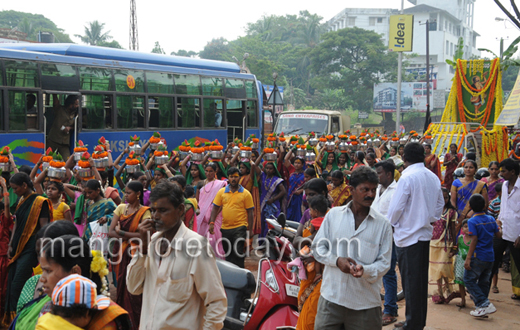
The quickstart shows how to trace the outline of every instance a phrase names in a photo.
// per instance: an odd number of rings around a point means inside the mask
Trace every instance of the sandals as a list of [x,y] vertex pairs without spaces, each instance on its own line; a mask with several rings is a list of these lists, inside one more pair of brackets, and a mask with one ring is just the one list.
[[449,296],[445,299],[445,303],[448,304],[452,300],[456,298],[461,298],[461,296],[460,292],[451,292]]
[[497,286],[493,286],[495,287],[492,287],[492,292],[496,294],[500,293],[499,292],[499,290]]
[[511,299],[516,300],[520,300],[520,296],[516,295],[517,294],[512,294]]
[[393,323],[397,321],[397,318],[389,314],[383,314],[382,321],[382,325],[385,326],[386,326]]
[[466,306],[464,302],[464,304],[462,303],[457,303],[456,306],[460,308],[465,308]]

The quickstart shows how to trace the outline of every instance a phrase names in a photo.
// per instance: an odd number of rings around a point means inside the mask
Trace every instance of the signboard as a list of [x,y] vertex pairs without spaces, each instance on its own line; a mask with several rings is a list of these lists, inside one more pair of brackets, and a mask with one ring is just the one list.
[[412,51],[413,35],[413,25],[414,19],[413,15],[394,15],[390,17],[389,42],[389,51],[408,52]]
[[[405,82],[401,84],[401,112],[409,112],[413,111],[426,112],[427,98],[427,89],[426,82]],[[374,84],[374,89],[373,108],[375,112],[395,112],[397,105],[397,83],[382,83],[378,84]],[[433,89],[433,85],[430,81],[430,96],[432,96]]]
[[367,112],[363,112],[359,111],[358,114],[358,119],[366,119],[370,116],[369,115]]
[[444,90],[433,90],[432,109],[444,109],[446,105],[446,99],[445,94],[446,94]]
[[327,115],[311,114],[283,114],[282,113],[281,118],[300,118],[309,119],[328,120]]
[[517,124],[519,120],[520,116],[520,74],[519,74],[516,81],[514,86],[505,105],[496,122],[495,121],[495,125],[512,126]]

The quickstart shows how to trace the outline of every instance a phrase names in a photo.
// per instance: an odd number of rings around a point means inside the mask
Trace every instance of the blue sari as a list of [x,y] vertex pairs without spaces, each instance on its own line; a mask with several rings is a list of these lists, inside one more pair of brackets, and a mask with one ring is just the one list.
[[305,183],[304,178],[304,172],[299,173],[293,172],[289,178],[288,196],[287,215],[287,219],[297,221],[302,218],[302,211],[303,193],[299,195],[295,194],[296,190],[302,186]]
[[452,184],[452,186],[456,187],[457,191],[457,211],[459,215],[459,220],[465,219],[467,214],[470,211],[469,200],[473,194],[480,194],[486,187],[485,183],[479,180],[475,180],[470,183],[463,186],[463,183],[457,178]]
[[260,198],[261,204],[260,208],[261,212],[261,230],[260,237],[265,237],[268,231],[268,228],[266,222],[266,217],[277,217],[280,213],[281,207],[280,200],[276,200],[273,204],[267,204],[268,200],[279,193],[279,185],[283,183],[283,179],[277,176],[274,176],[269,179],[263,171],[260,176],[261,187],[261,191]]
[[[94,222],[103,217],[107,217],[107,226],[110,226],[111,221],[113,217],[114,212],[117,207],[115,203],[110,199],[104,198],[96,202],[88,205],[87,210],[87,217],[88,223]],[[92,230],[91,232],[90,226],[86,226],[84,237],[87,242],[92,235]]]

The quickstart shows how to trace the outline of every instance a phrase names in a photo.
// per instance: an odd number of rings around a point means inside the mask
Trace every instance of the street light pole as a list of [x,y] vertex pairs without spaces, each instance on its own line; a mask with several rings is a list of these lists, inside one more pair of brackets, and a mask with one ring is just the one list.
[[427,94],[427,105],[426,103],[427,118],[430,114],[430,74],[429,43],[429,29],[430,31],[429,24],[429,20],[427,20],[426,23],[426,74]]

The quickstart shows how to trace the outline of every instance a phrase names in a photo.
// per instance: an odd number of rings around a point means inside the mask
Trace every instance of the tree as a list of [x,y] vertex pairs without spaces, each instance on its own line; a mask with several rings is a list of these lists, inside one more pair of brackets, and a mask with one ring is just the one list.
[[154,48],[152,49],[151,53],[161,54],[165,54],[165,53],[164,49],[160,47],[159,41],[156,41],[155,44]]
[[108,42],[106,41],[98,43],[98,46],[111,48],[122,49],[124,48],[115,40],[114,40],[110,42]]
[[47,32],[51,32],[55,35],[55,42],[72,43],[69,35],[65,33],[63,29],[58,28],[55,23],[42,15],[38,14],[33,14],[9,10],[11,11],[0,11],[0,28],[7,28],[11,29],[16,28],[21,31],[28,34],[27,39],[28,40],[36,41],[38,32],[40,31]]
[[348,96],[350,105],[354,108],[360,110],[372,110],[373,85],[384,80],[392,80],[394,75],[392,71],[397,65],[397,57],[395,53],[388,53],[387,48],[383,43],[378,33],[354,27],[329,32],[322,35],[321,42],[309,52],[312,72],[317,75],[313,83],[323,89],[344,89],[344,95]]
[[171,55],[178,56],[188,57],[192,57],[198,55],[198,53],[193,51],[187,51],[182,49],[177,52],[171,52],[170,56]]
[[85,35],[79,35],[77,34],[74,36],[80,38],[82,42],[91,45],[98,45],[101,43],[108,42],[113,37],[109,35],[110,31],[104,32],[105,23],[99,23],[96,19],[95,21],[89,22],[89,26],[84,26]]
[[499,0],[494,0],[497,5],[508,17],[512,22],[514,24],[520,29],[520,10],[519,10],[515,0],[510,0],[511,6],[514,11],[516,17],[511,14],[503,5]]
[[232,61],[232,56],[229,44],[225,38],[221,37],[220,38],[214,39],[207,43],[203,50],[199,53],[199,57],[205,59],[219,60],[226,61]]

